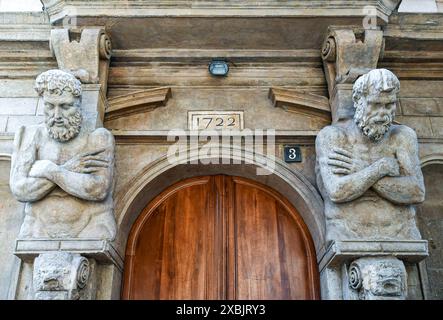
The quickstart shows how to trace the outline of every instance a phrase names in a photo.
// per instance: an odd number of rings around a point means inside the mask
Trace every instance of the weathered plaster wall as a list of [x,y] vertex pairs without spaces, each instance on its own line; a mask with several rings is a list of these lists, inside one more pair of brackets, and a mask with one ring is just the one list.
[[12,195],[9,188],[9,179],[10,161],[5,157],[0,157],[0,241],[0,255],[1,259],[0,268],[0,299],[9,299],[14,298],[15,288],[20,264],[20,260],[12,254],[15,246],[15,239],[17,235],[23,219],[23,213],[24,205],[16,201]]

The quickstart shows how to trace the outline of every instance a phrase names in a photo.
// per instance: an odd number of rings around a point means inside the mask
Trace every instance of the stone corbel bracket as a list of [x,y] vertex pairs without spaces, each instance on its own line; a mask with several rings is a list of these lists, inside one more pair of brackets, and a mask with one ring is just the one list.
[[383,32],[380,30],[366,30],[359,28],[350,28],[330,27],[328,34],[323,44],[321,52],[331,105],[333,123],[340,120],[352,118],[354,112],[352,100],[352,86],[358,77],[377,67],[378,60],[382,57],[384,45]]
[[168,100],[172,95],[170,87],[161,87],[147,90],[139,91],[124,95],[108,99],[108,106],[105,113],[105,121],[115,119],[133,114],[146,112],[161,106],[165,106]]
[[331,121],[331,111],[328,99],[327,97],[292,89],[280,88],[273,87],[269,91],[269,97],[275,107],[280,107],[287,111],[319,117],[329,122]]
[[50,47],[57,60],[58,65],[60,69],[72,72],[82,83],[100,83],[104,92],[106,92],[108,73],[112,47],[110,38],[102,28],[86,28],[81,30],[55,29],[51,30]]
[[[338,299],[353,300],[360,299],[358,291],[360,287],[355,284],[356,278],[362,278],[356,275],[352,267],[357,262],[374,264],[373,269],[379,268],[379,266],[394,261],[399,267],[405,264],[415,264],[425,259],[428,255],[428,242],[425,240],[387,240],[383,241],[369,240],[343,240],[331,242],[325,252],[317,257],[319,264],[319,269],[322,276],[327,278],[329,284],[326,286],[323,294],[329,299]],[[376,294],[376,296],[385,296],[381,298],[397,299],[401,298],[397,296],[389,296],[385,289],[385,294]],[[386,273],[381,274],[377,274],[386,281]],[[407,291],[404,287],[402,298],[407,295]],[[371,275],[366,274],[370,279]],[[407,281],[403,280],[403,284]]]
[[53,239],[28,240],[24,239],[17,239],[14,254],[21,259],[25,261],[33,261],[39,254],[54,252],[66,252],[80,254],[83,256],[94,259],[100,263],[107,264],[114,264],[122,273],[123,269],[123,259],[112,243],[107,240],[91,239],[65,239],[61,240]]
[[347,263],[361,257],[388,256],[392,256],[410,263],[417,263],[424,259],[428,256],[428,240],[420,240],[384,241],[372,241],[356,240],[354,241],[350,240],[348,241],[336,241],[332,242],[322,257],[318,257],[320,272],[327,267],[333,267],[342,265],[343,263]]

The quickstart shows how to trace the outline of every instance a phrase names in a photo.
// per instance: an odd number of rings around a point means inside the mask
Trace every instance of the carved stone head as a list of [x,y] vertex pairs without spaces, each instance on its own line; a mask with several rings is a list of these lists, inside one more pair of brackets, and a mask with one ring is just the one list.
[[54,252],[42,254],[36,258],[34,264],[34,270],[33,283],[35,294],[35,299],[42,300],[60,300],[70,299],[75,300],[80,298],[79,291],[85,287],[88,281],[90,272],[89,261],[78,254],[74,254],[66,252]]
[[389,299],[402,300],[406,298],[407,290],[407,275],[405,267],[402,261],[394,257],[370,257],[358,259],[352,262],[349,269],[349,287],[357,292],[359,299],[364,300],[380,300]]
[[39,75],[36,80],[35,85],[35,89],[43,99],[44,103],[45,122],[49,135],[54,139],[60,142],[69,141],[78,135],[81,129],[82,117],[80,106],[81,106],[81,98],[82,90],[80,81],[75,78],[73,74],[60,70],[49,70]]
[[398,94],[400,87],[399,79],[390,71],[386,69],[375,69],[360,77],[355,83],[353,87],[353,98],[355,110],[354,121],[361,130],[363,134],[373,141],[377,141],[381,140],[390,127],[394,118],[398,99]]

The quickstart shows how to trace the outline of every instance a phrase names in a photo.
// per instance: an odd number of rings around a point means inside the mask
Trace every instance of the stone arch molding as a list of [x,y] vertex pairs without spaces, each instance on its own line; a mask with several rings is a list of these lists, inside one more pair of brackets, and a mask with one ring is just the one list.
[[11,154],[4,153],[0,153],[0,161],[11,161],[12,156],[11,155]]
[[[256,175],[256,169],[264,166],[260,164],[273,160],[269,157],[241,148],[243,157],[234,155],[236,152],[229,152],[229,147],[221,147],[221,152],[218,158],[220,164],[194,164],[200,159],[208,160],[216,158],[211,156],[203,157],[197,149],[187,148],[189,162],[185,163],[183,158],[171,163],[165,155],[148,165],[132,180],[125,185],[115,199],[118,230],[118,235],[115,242],[120,252],[125,252],[127,239],[133,224],[146,205],[165,189],[171,185],[181,180],[192,177],[205,175],[220,174],[239,176],[265,184],[282,194],[297,210],[309,229],[316,251],[317,259],[321,258],[325,250],[325,227],[323,201],[316,189],[301,172],[289,167],[282,160],[276,159],[274,171],[271,175]],[[243,160],[242,164],[223,164],[221,159],[236,161]],[[252,162],[255,156],[256,163]]]
[[439,164],[443,165],[443,153],[438,153],[436,154],[431,154],[424,157],[420,159],[420,164],[422,168],[428,165],[435,164]]

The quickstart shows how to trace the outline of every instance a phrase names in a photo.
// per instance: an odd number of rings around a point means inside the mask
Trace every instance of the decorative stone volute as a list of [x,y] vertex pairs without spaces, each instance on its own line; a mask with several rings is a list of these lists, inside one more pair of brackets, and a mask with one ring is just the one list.
[[104,29],[98,28],[87,28],[82,30],[56,29],[51,30],[51,34],[50,47],[56,58],[60,69],[72,72],[82,83],[101,83],[104,87],[104,92],[106,92],[106,85],[110,58],[112,48],[111,41]]
[[321,53],[329,92],[333,122],[352,118],[353,114],[352,93],[352,85],[358,77],[377,67],[378,60],[383,53],[384,40],[383,39],[383,32],[379,30],[368,30],[356,28],[350,28],[330,27],[328,35],[323,44]]

